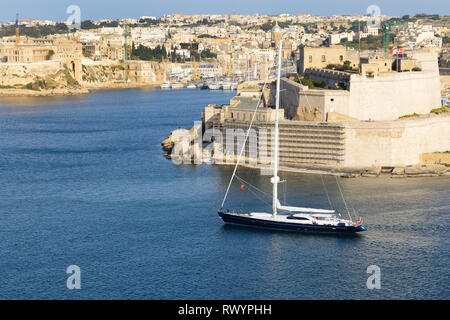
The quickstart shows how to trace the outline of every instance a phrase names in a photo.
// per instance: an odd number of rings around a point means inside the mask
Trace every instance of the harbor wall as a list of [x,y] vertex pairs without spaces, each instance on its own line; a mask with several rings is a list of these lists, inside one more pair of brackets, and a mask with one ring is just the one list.
[[365,122],[348,122],[343,124],[345,127],[345,156],[341,166],[348,167],[383,166],[403,166],[412,165],[420,163],[422,153],[428,153],[439,152],[450,150],[450,114],[445,114],[438,115],[432,115],[422,118],[391,121]]
[[415,113],[420,114],[428,114],[432,109],[440,107],[441,103],[440,90],[440,80],[439,73],[431,71],[423,71],[421,72],[407,72],[383,74],[373,78],[363,77],[356,75],[352,75],[350,85],[350,96],[348,113],[342,112],[336,109],[336,112],[343,113],[360,120],[395,120],[402,116]]
[[[371,167],[402,167],[419,164],[423,153],[441,152],[450,150],[450,114],[422,116],[422,118],[391,121],[354,121],[334,123],[320,123],[309,121],[291,121],[285,120],[280,122],[280,166],[295,168],[302,168],[359,169]],[[233,121],[227,120],[221,129],[224,134],[223,148],[227,147],[226,134],[227,130],[241,129],[243,133],[248,127],[248,123],[244,121]],[[274,123],[256,122],[253,127],[257,133],[264,129],[269,135]],[[262,152],[270,157],[272,148],[270,144],[258,145],[258,155]],[[251,154],[247,150],[244,155],[245,159],[251,159]],[[237,154],[240,149],[235,146],[234,154]]]

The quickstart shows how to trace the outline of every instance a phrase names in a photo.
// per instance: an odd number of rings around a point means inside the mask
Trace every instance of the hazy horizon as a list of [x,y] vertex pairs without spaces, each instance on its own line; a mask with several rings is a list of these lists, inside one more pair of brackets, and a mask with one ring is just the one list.
[[71,0],[43,0],[38,2],[30,0],[16,0],[0,11],[0,22],[10,22],[15,20],[16,13],[19,13],[19,19],[25,19],[34,18],[42,20],[65,21],[69,15],[65,12],[69,5],[78,5],[81,9],[81,20],[90,20],[136,18],[143,16],[155,16],[159,17],[165,14],[183,13],[188,14],[255,14],[274,15],[283,13],[294,14],[310,14],[316,16],[329,16],[335,14],[349,15],[360,14],[366,14],[367,7],[371,5],[379,6],[383,15],[393,16],[414,15],[419,13],[448,15],[448,6],[443,5],[442,1],[432,0],[426,1],[412,0],[408,1],[408,7],[403,3],[385,0],[356,1],[342,0],[338,2],[327,0],[319,2],[309,2],[305,4],[299,1],[285,0],[280,0],[275,3],[269,0],[249,1],[231,0],[224,2],[197,0],[192,0],[188,2],[181,0],[172,0],[169,4],[155,3],[151,1],[136,0],[120,1],[113,1],[99,0],[95,1],[81,0],[77,1]]

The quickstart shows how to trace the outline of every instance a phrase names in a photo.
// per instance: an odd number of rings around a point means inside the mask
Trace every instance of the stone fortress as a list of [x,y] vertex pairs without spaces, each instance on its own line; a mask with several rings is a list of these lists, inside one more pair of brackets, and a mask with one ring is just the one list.
[[[317,170],[351,172],[357,171],[378,174],[383,169],[393,171],[399,175],[421,171],[418,164],[423,163],[428,153],[443,152],[450,150],[450,114],[441,104],[439,72],[436,53],[424,51],[409,52],[398,65],[395,59],[383,57],[377,54],[361,57],[350,50],[336,46],[331,48],[299,48],[298,72],[312,80],[319,81],[326,86],[318,88],[307,86],[287,78],[282,78],[280,99],[283,117],[280,123],[280,166],[286,170]],[[205,108],[202,117],[204,131],[212,128],[223,131],[239,129],[247,130],[261,91],[256,83],[252,85],[247,83],[239,88],[238,96],[234,97],[229,105],[224,106],[210,105]],[[257,132],[261,129],[271,130],[275,116],[274,105],[275,83],[264,87],[263,104],[259,109],[253,126]],[[345,61],[360,72],[345,72],[326,69],[327,64],[341,64]],[[222,158],[226,152],[227,142],[225,137],[221,146],[215,146],[216,158]],[[244,162],[254,162],[250,153],[246,150]],[[449,170],[438,165],[439,175]],[[258,152],[268,151],[269,157],[271,148],[269,144],[266,151],[259,147]],[[441,153],[443,161],[448,158],[448,154]],[[441,162],[441,158],[431,157],[437,162]],[[238,150],[234,145],[236,155]]]
[[[4,38],[0,45],[0,58],[2,62],[0,65],[0,72],[4,73],[1,79],[0,85],[15,85],[20,78],[26,82],[26,72],[44,75],[54,73],[55,69],[60,69],[65,65],[70,72],[71,76],[77,81],[81,81],[82,77],[82,45],[71,39],[35,38],[21,37],[18,43],[16,39],[10,38]],[[15,78],[14,72],[19,72]],[[12,76],[7,75],[12,73]]]

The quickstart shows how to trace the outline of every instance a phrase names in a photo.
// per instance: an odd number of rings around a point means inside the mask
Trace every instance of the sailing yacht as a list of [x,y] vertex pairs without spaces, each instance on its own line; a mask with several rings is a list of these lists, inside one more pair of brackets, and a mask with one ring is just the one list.
[[340,218],[342,217],[335,210],[317,209],[313,208],[297,207],[282,205],[278,199],[278,186],[280,179],[278,175],[279,159],[279,116],[280,94],[281,62],[282,39],[279,45],[278,64],[278,70],[276,92],[275,133],[274,141],[273,176],[270,181],[273,185],[272,196],[272,213],[260,212],[243,213],[224,210],[223,208],[234,177],[248,137],[253,121],[251,123],[244,142],[222,203],[221,207],[218,211],[219,216],[225,223],[238,225],[289,231],[328,233],[353,233],[367,231],[366,227],[362,225],[361,218],[354,223],[349,213],[349,220]]

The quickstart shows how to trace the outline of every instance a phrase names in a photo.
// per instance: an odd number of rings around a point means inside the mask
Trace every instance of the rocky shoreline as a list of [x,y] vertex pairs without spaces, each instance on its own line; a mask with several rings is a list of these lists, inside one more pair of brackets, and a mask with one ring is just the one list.
[[0,89],[0,96],[9,97],[27,97],[60,96],[67,96],[85,94],[89,93],[89,90],[85,88],[81,88],[77,89],[62,89],[42,90],[16,89]]
[[88,94],[91,92],[102,90],[127,89],[150,89],[155,88],[159,86],[158,84],[136,84],[119,83],[115,84],[111,84],[96,86],[85,86],[81,88],[73,89],[62,89],[40,90],[18,89],[0,89],[0,97],[37,97],[60,96],[71,96],[75,95]]

